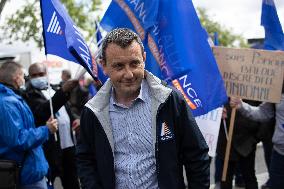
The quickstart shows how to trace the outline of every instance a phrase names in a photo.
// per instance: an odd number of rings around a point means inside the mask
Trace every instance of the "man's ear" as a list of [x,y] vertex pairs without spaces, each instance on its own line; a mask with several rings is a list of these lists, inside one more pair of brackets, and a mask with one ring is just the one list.
[[99,62],[102,66],[103,71],[104,75],[107,75],[106,66],[106,61],[102,60],[104,59],[99,59]]
[[146,60],[146,52],[144,52],[143,55],[143,62],[147,61]]

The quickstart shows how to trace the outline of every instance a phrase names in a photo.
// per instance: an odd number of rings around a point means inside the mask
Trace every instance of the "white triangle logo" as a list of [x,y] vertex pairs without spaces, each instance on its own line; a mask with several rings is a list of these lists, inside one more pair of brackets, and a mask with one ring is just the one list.
[[57,20],[57,16],[55,11],[54,11],[51,19],[48,26],[47,31],[48,32],[56,34],[60,34],[62,33],[61,28],[59,24],[59,21]]

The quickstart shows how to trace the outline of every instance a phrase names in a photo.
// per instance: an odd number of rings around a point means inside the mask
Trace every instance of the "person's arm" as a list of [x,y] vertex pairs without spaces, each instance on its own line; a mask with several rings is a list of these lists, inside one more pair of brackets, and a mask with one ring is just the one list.
[[[27,96],[27,101],[32,110],[32,111],[34,115],[36,126],[38,126],[42,125],[50,118],[51,114],[50,108],[50,104],[49,100],[44,99],[40,98],[35,98]],[[64,84],[62,88],[57,91],[56,92],[51,99],[52,99],[53,110],[54,114],[69,100],[70,95],[70,91],[78,84],[78,80],[69,80]]]
[[255,121],[267,121],[272,118],[274,117],[275,111],[274,104],[272,103],[264,102],[262,103],[258,106],[254,106],[250,105],[247,103],[243,102],[240,98],[236,97],[231,97],[230,100],[230,106],[232,107],[236,107],[242,115],[246,117]]
[[94,189],[94,188],[98,189],[102,188],[101,184],[100,183],[97,168],[96,156],[93,142],[95,141],[94,137],[94,132],[95,132],[94,128],[98,122],[98,121],[93,113],[89,109],[85,107],[82,112],[80,120],[80,135],[76,148],[77,169],[79,178],[81,183],[82,189]]
[[179,133],[181,140],[181,147],[182,155],[187,177],[188,183],[188,188],[197,189],[208,189],[210,185],[210,162],[208,153],[209,149],[203,136],[197,125],[195,120],[192,115],[191,111],[188,106],[185,100],[182,98],[179,109],[180,113],[179,120],[179,129],[180,129]]
[[21,108],[19,104],[14,104],[6,103],[5,106],[1,106],[0,113],[0,120],[1,124],[0,131],[1,137],[8,147],[17,150],[21,151],[25,151],[34,148],[43,144],[48,138],[49,134],[49,130],[47,126],[36,128],[32,127],[26,124],[34,124],[32,120],[24,120],[25,116],[23,116],[24,113]]
[[[49,100],[44,99],[29,99],[29,105],[31,108],[33,112],[35,118],[35,122],[37,126],[42,125],[48,120],[51,115],[50,107],[50,103]],[[57,91],[51,99],[52,99],[53,110],[54,114],[68,101],[69,97],[69,93],[64,93],[61,89]]]

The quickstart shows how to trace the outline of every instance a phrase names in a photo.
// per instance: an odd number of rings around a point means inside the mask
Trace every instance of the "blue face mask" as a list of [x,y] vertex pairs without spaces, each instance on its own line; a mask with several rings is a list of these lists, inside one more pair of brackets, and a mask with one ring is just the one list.
[[33,87],[34,87],[41,90],[49,88],[48,87],[47,77],[45,76],[41,77],[34,78],[30,80]]

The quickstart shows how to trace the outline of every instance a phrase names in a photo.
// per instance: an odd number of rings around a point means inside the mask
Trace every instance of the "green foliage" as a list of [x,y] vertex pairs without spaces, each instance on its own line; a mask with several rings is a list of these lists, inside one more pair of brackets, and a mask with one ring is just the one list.
[[229,29],[210,19],[206,12],[206,10],[202,8],[197,8],[198,15],[201,23],[205,29],[206,29],[210,36],[213,36],[216,31],[218,33],[218,37],[219,43],[221,46],[230,47],[248,47],[248,45],[246,41],[241,35],[233,34],[230,29]]
[[[0,39],[1,40],[8,40],[9,44],[15,41],[20,40],[24,42],[27,42],[31,40],[35,41],[38,47],[43,48],[42,27],[40,8],[40,4],[39,0],[26,0],[25,5],[18,10],[12,15],[6,19],[6,23],[0,28],[4,31]],[[95,29],[95,25],[94,23],[97,18],[95,16],[95,11],[97,11],[99,6],[102,2],[99,0],[60,0],[65,6],[76,25],[84,31],[87,39],[94,33]]]

